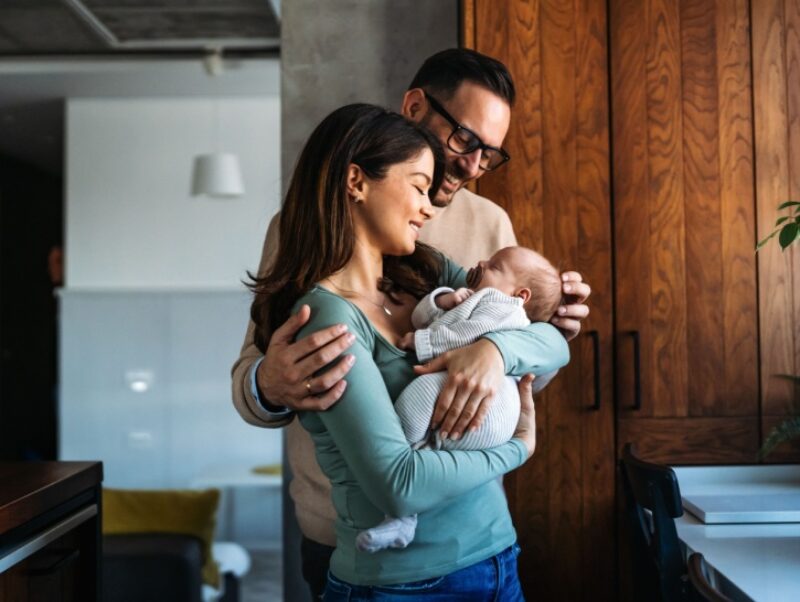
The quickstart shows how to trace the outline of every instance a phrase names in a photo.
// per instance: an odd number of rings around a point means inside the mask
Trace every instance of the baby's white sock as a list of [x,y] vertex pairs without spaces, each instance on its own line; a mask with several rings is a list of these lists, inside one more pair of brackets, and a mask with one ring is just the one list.
[[375,527],[360,532],[356,538],[356,547],[361,551],[373,553],[388,548],[405,548],[414,538],[417,522],[417,514],[399,518],[388,517],[381,523]]

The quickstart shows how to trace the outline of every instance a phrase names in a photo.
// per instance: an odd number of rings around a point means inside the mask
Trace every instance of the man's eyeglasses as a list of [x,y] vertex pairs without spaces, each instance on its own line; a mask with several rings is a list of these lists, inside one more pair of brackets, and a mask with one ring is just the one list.
[[437,100],[425,92],[425,97],[433,109],[449,122],[453,129],[447,140],[447,145],[450,150],[458,154],[465,155],[473,153],[476,149],[481,149],[481,155],[479,161],[479,168],[485,171],[490,171],[496,169],[511,159],[510,155],[502,148],[495,147],[485,144],[476,133],[462,125],[449,114]]

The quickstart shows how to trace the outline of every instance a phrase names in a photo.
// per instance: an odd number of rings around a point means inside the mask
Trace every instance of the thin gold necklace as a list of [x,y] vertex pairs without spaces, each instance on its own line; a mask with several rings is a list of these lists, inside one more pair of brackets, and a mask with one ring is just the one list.
[[355,291],[343,289],[334,283],[329,277],[328,281],[339,291],[343,293],[348,293],[360,297],[368,302],[373,305],[382,309],[386,315],[391,316],[393,315],[390,309],[386,307],[386,295],[387,294],[383,293],[383,301],[384,302],[380,303],[373,301],[364,295]]

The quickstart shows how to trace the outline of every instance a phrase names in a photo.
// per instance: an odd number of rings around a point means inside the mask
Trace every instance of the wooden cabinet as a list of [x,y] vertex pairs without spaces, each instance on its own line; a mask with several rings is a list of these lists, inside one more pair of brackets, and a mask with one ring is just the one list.
[[[462,44],[503,60],[513,73],[518,93],[506,146],[513,158],[508,166],[478,180],[477,191],[508,210],[521,243],[540,250],[564,269],[578,269],[592,286],[591,314],[580,337],[571,344],[573,360],[537,403],[539,443],[535,457],[509,481],[509,499],[522,546],[519,571],[528,596],[544,600],[612,599],[618,594],[614,576],[616,540],[614,503],[615,459],[625,442],[632,441],[645,458],[671,464],[753,463],[766,431],[798,407],[797,391],[779,374],[800,374],[800,256],[797,247],[783,254],[772,244],[756,256],[754,244],[772,230],[779,202],[800,196],[800,2],[780,0],[613,0],[609,2],[544,0],[462,0]],[[776,460],[800,459],[800,446],[779,448]]]
[[87,602],[100,599],[100,486],[102,479],[102,464],[87,462],[0,462],[0,600],[7,602]]
[[610,5],[613,198],[615,264],[618,445],[633,441],[642,455],[664,463],[755,463],[759,443],[758,370],[758,322],[756,296],[755,218],[748,9],[746,2],[611,0]]
[[[757,201],[758,239],[767,236],[780,213],[775,208],[785,200],[800,200],[800,3],[793,0],[759,0],[751,2],[753,103],[754,107],[755,189]],[[790,250],[782,253],[776,243],[765,247],[758,255],[759,315],[759,330],[761,358],[760,382],[761,386],[762,434],[766,434],[789,414],[800,412],[800,390],[780,375],[800,375],[800,251],[796,245]],[[770,461],[800,461],[800,440],[795,440],[794,445],[783,445],[770,457]]]
[[584,334],[571,344],[572,361],[537,401],[537,450],[532,460],[506,480],[510,506],[521,545],[520,578],[530,600],[606,600],[615,598],[614,571],[614,484],[613,329],[607,42],[606,3],[592,0],[500,3],[487,1],[464,2],[464,44],[506,62],[517,85],[517,100],[505,146],[512,157],[509,165],[478,180],[478,193],[502,205],[510,215],[520,243],[542,251],[556,265],[580,270],[593,287],[592,314],[584,327]]

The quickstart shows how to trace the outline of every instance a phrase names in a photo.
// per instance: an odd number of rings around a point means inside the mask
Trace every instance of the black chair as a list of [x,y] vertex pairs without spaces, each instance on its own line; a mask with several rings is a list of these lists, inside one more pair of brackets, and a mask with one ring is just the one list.
[[626,443],[621,464],[621,477],[631,538],[631,555],[633,574],[634,594],[637,601],[685,602],[697,600],[696,593],[689,582],[674,519],[683,515],[680,492],[676,475],[671,468],[647,462],[637,457],[631,443]]
[[[103,537],[103,602],[140,602],[144,601],[203,602],[201,573],[203,562],[202,543],[192,536],[177,534],[132,534],[128,535],[107,535]],[[231,573],[223,573],[224,594],[219,602],[238,602],[240,593],[238,577]]]
[[702,554],[698,553],[694,553],[689,557],[688,564],[688,574],[690,582],[702,600],[709,602],[731,602],[731,600],[713,587],[707,578],[705,568],[705,562]]

